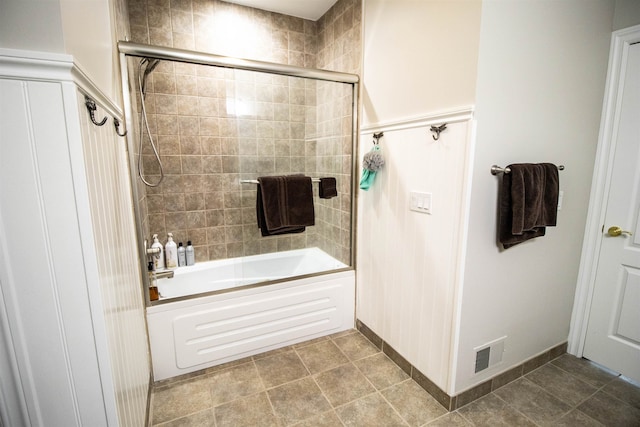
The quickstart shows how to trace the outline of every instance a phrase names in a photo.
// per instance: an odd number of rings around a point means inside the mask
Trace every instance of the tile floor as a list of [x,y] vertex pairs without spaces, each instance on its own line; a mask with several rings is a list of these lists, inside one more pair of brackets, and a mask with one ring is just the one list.
[[151,405],[151,424],[159,426],[381,426],[640,426],[640,389],[584,360],[565,354],[520,378],[453,412],[449,413],[361,334],[354,330],[306,342],[209,369],[188,379],[169,380],[155,384]]

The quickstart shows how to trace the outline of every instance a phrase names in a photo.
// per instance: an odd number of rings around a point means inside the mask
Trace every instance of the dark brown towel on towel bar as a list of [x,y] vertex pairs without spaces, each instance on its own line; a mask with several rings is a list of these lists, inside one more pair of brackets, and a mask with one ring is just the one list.
[[320,178],[319,187],[319,197],[324,199],[328,199],[337,196],[337,189],[336,178],[332,177],[326,177]]
[[311,178],[300,175],[292,175],[290,176],[279,176],[259,177],[256,206],[258,225],[263,236],[304,232],[306,226],[315,225],[312,184]]
[[558,166],[548,163],[539,164],[517,164],[509,165],[511,172],[503,174],[502,185],[500,197],[499,239],[505,249],[509,248],[530,239],[545,235],[545,226],[556,226],[559,187]]

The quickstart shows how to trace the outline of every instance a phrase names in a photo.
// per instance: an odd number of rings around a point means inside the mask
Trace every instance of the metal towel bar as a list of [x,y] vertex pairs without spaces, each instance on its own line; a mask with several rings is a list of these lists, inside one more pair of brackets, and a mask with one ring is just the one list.
[[[494,175],[501,173],[509,174],[511,171],[509,167],[507,167],[503,168],[497,165],[493,165],[491,168],[491,174]],[[561,171],[565,169],[565,165],[559,165],[557,169]]]
[[[258,184],[258,182],[257,180],[249,179],[241,179],[239,182],[242,184],[248,184],[246,183],[253,184]],[[320,182],[320,179],[318,178],[312,178],[312,182]]]

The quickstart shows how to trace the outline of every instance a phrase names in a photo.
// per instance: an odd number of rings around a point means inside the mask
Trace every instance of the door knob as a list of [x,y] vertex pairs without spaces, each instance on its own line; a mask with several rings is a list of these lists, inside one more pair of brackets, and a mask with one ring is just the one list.
[[632,233],[628,231],[623,230],[618,226],[611,226],[607,231],[608,235],[612,237],[616,237],[621,235],[624,234],[632,235]]

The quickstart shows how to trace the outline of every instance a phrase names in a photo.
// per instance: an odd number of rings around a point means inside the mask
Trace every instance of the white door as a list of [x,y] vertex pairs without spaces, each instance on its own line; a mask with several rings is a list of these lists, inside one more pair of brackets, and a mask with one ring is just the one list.
[[615,112],[612,145],[616,147],[610,171],[611,176],[601,243],[583,356],[635,380],[640,382],[640,42],[629,46],[626,60],[622,62],[620,80],[623,84],[621,102]]

